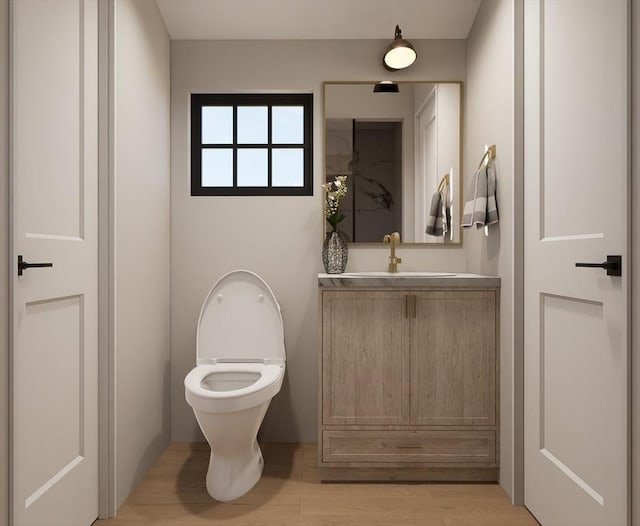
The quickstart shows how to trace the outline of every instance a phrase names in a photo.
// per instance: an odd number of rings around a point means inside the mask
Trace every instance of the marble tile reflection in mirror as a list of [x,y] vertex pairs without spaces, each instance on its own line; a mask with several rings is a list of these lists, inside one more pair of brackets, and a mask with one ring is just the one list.
[[[350,190],[341,207],[346,216],[340,227],[354,243],[380,243],[384,234],[399,230],[403,243],[426,243],[436,245],[459,246],[461,242],[460,216],[461,198],[460,186],[461,150],[461,109],[462,83],[401,82],[399,93],[373,93],[374,82],[324,82],[325,136],[325,178],[330,181],[337,175],[348,175]],[[445,235],[434,236],[425,234],[432,198],[445,174],[450,174],[451,208],[450,231]]]

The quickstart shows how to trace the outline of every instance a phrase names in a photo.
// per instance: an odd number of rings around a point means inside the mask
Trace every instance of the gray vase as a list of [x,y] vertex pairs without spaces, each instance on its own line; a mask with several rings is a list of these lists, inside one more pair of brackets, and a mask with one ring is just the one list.
[[326,273],[331,274],[339,274],[344,272],[346,267],[348,256],[348,238],[343,232],[334,230],[326,233],[325,239],[323,243],[322,252],[323,263]]

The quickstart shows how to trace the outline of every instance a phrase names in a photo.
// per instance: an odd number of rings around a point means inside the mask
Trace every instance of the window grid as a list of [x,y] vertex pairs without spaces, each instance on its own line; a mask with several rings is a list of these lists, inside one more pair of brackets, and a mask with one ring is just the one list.
[[[291,195],[312,195],[312,94],[191,94],[191,196],[264,195],[278,196]],[[233,160],[233,186],[208,187],[202,185],[202,152],[208,149],[231,149]],[[273,144],[273,106],[302,106],[304,115],[302,143],[293,143]],[[213,143],[202,143],[202,109],[209,106],[232,106],[232,124],[233,128],[231,144]],[[282,149],[297,149],[303,151],[303,186],[273,186],[273,148]],[[267,187],[238,186],[238,151],[244,149],[267,149]],[[238,106],[267,106],[267,143],[238,143]]]

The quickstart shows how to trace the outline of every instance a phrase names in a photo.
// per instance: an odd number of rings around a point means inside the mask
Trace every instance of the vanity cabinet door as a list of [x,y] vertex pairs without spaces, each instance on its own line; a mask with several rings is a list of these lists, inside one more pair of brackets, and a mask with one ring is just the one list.
[[412,377],[412,424],[430,426],[457,425],[472,425],[495,426],[496,422],[497,363],[496,340],[496,291],[460,291],[436,291],[420,292],[415,295],[415,306],[412,310],[412,341],[411,345]]
[[322,419],[324,425],[400,425],[409,423],[409,342],[410,320],[406,317],[407,307],[407,294],[397,292],[375,291],[324,291],[322,299]]

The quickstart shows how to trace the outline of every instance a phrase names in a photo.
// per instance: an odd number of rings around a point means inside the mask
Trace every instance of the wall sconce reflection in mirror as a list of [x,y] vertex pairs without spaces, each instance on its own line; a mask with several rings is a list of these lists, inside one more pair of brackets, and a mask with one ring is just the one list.
[[380,81],[374,85],[373,91],[376,93],[399,93],[399,85],[392,81]]

